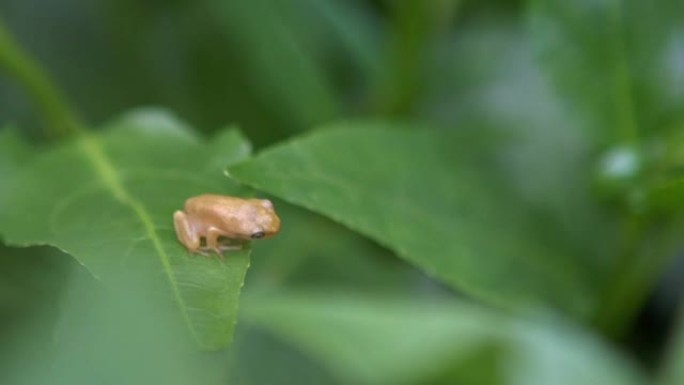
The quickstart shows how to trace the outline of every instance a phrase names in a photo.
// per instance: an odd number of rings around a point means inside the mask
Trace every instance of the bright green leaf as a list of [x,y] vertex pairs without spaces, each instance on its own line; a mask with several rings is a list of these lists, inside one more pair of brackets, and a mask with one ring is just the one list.
[[472,371],[494,371],[498,373],[476,373],[475,378],[487,378],[487,384],[526,385],[546,384],[567,385],[585,384],[626,385],[642,383],[642,374],[626,359],[600,342],[593,336],[555,319],[545,317],[517,319],[469,304],[447,301],[374,296],[345,293],[334,294],[317,291],[299,291],[245,297],[242,314],[244,323],[257,326],[310,355],[347,383],[366,384],[483,383],[479,381],[461,382],[474,375]]
[[415,131],[387,125],[358,123],[339,125],[267,150],[252,160],[229,168],[230,175],[245,183],[291,202],[327,216],[379,242],[435,277],[460,289],[501,304],[553,304],[581,313],[588,311],[588,293],[574,259],[562,251],[549,228],[542,228],[529,213],[522,210],[519,203],[496,189],[502,186],[483,182],[480,170],[472,166],[484,162],[483,154],[473,154],[471,141],[468,148],[447,135],[426,131]]
[[125,286],[129,272],[135,272],[148,281],[163,280],[183,319],[200,345],[207,348],[218,348],[229,342],[235,324],[238,297],[249,262],[249,250],[231,253],[222,261],[217,258],[191,257],[176,239],[172,219],[173,211],[182,208],[185,198],[203,193],[245,194],[245,190],[221,177],[222,168],[248,154],[249,145],[236,130],[225,131],[205,144],[169,116],[159,112],[141,111],[113,123],[100,133],[83,135],[40,154],[22,170],[6,199],[1,203],[0,232],[8,244],[18,246],[45,244],[53,245],[72,255],[94,275],[106,283]]

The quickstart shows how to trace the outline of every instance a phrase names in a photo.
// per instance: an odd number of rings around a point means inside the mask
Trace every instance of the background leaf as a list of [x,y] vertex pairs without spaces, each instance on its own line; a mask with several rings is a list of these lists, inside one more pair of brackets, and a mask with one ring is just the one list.
[[[265,295],[245,296],[242,316],[245,322],[260,328],[316,358],[343,383],[364,384],[424,384],[435,383],[528,385],[552,383],[562,385],[589,384],[616,385],[643,384],[643,375],[627,360],[589,334],[569,326],[551,317],[534,317],[510,318],[475,305],[433,299],[367,295],[358,293],[324,293],[309,291],[282,291]],[[481,375],[472,378],[473,372]],[[482,377],[488,370],[490,376]]]
[[501,304],[532,304],[553,303],[579,313],[586,313],[590,308],[587,288],[580,275],[576,261],[552,244],[553,236],[549,229],[542,230],[531,214],[518,209],[514,201],[508,199],[502,185],[483,182],[473,164],[487,164],[484,155],[473,156],[475,150],[461,147],[455,137],[428,131],[413,131],[405,127],[367,123],[337,125],[321,130],[312,135],[270,148],[252,160],[230,167],[230,175],[245,183],[327,216],[387,246],[431,275],[458,288]]
[[592,281],[600,282],[614,262],[616,245],[615,222],[614,213],[606,209],[596,197],[590,170],[596,165],[597,142],[595,133],[582,129],[581,119],[567,111],[567,107],[557,95],[536,56],[532,42],[535,38],[514,23],[504,23],[498,15],[490,15],[460,29],[452,38],[444,40],[436,49],[434,60],[442,77],[433,78],[429,87],[430,97],[424,102],[430,117],[446,126],[455,121],[460,123],[454,130],[474,130],[480,135],[490,135],[498,138],[498,152],[495,156],[501,173],[514,192],[526,206],[557,223],[563,234],[578,251],[575,256],[592,271]]
[[578,109],[586,120],[585,124],[605,141],[615,138],[632,139],[651,130],[662,128],[663,123],[673,118],[684,105],[681,94],[673,89],[671,81],[678,70],[673,60],[673,49],[682,9],[681,2],[666,0],[646,2],[636,0],[614,1],[582,0],[570,2],[559,0],[539,0],[531,2],[530,13],[531,34],[541,54],[541,61],[549,71],[558,87]]
[[291,120],[291,127],[298,128],[320,123],[337,115],[340,111],[338,97],[332,89],[313,53],[310,41],[318,35],[311,32],[314,24],[308,24],[305,34],[298,24],[307,23],[314,19],[298,17],[297,1],[249,0],[227,1],[211,1],[211,6],[223,27],[242,53],[240,60],[244,61],[249,71],[250,86],[256,88],[263,99],[269,100],[270,107],[277,110],[283,120]]
[[72,255],[98,278],[113,285],[126,286],[133,271],[141,281],[162,282],[198,343],[207,348],[219,348],[230,340],[235,321],[238,297],[249,261],[249,250],[232,253],[223,261],[213,258],[191,258],[175,237],[172,220],[174,210],[182,208],[184,200],[191,196],[210,192],[236,195],[245,194],[246,190],[221,178],[221,170],[226,164],[246,156],[249,146],[236,130],[228,130],[219,134],[209,143],[203,143],[172,117],[156,111],[139,111],[112,123],[101,134],[83,136],[39,155],[21,171],[7,199],[1,203],[0,231],[8,244],[25,246],[39,244],[53,245]]
[[31,147],[23,141],[17,130],[13,128],[0,129],[0,174],[2,177],[0,180],[0,202],[9,192],[13,185],[13,181],[21,166],[29,160],[31,156]]

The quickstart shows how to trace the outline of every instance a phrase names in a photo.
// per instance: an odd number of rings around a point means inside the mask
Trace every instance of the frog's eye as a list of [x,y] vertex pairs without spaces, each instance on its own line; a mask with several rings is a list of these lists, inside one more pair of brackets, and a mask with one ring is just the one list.
[[252,240],[253,239],[259,239],[264,237],[265,233],[261,231],[253,233],[251,235]]

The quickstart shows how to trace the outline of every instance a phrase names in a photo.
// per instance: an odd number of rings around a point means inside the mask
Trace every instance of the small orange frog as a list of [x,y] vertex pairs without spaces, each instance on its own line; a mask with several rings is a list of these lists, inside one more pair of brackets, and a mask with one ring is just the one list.
[[[207,250],[214,251],[222,258],[222,250],[241,249],[243,241],[269,237],[278,233],[280,229],[280,220],[275,211],[271,201],[263,199],[244,199],[227,196],[206,194],[187,199],[183,211],[175,211],[174,216],[174,226],[179,241],[192,253],[202,253]],[[226,239],[241,241],[236,245],[229,245],[224,242],[219,242],[219,236]],[[205,240],[205,245],[200,244],[202,236]]]

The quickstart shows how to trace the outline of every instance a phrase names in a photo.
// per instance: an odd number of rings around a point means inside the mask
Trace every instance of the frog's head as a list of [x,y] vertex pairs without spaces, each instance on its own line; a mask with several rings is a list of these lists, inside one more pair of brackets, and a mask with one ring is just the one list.
[[255,212],[253,218],[253,222],[250,227],[250,239],[258,239],[267,238],[276,235],[280,229],[280,220],[276,213],[273,205],[270,200],[262,199],[252,199],[253,205]]

